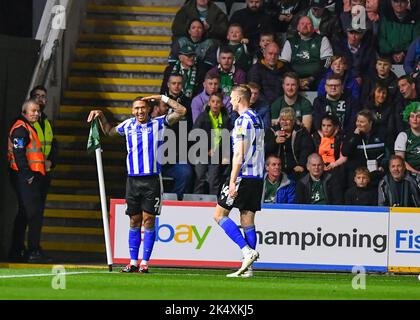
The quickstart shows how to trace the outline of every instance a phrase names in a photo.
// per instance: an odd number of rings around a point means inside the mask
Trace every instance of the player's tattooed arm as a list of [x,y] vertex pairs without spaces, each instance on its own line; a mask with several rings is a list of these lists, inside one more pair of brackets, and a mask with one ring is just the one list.
[[187,109],[182,105],[175,100],[172,99],[164,95],[151,95],[153,96],[146,97],[141,100],[161,100],[165,103],[171,108],[172,108],[174,112],[170,113],[167,118],[169,125],[172,125],[178,122],[186,115],[187,111]]
[[118,135],[117,130],[116,132],[116,127],[113,127],[107,120],[104,114],[101,110],[92,110],[89,115],[87,121],[89,124],[93,119],[98,118],[102,130],[105,135],[110,136],[114,136]]

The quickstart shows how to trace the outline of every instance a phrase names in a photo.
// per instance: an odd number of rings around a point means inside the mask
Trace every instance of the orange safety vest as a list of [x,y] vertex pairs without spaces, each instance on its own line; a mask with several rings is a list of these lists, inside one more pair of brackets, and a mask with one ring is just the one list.
[[36,133],[35,129],[31,126],[22,120],[18,120],[12,127],[9,134],[8,145],[8,158],[10,166],[14,171],[19,171],[15,159],[13,151],[12,132],[19,127],[24,126],[29,133],[30,142],[26,147],[26,156],[30,170],[35,172],[39,172],[43,175],[47,174],[46,173],[45,166],[45,160],[44,155],[42,149],[42,145],[39,138]]

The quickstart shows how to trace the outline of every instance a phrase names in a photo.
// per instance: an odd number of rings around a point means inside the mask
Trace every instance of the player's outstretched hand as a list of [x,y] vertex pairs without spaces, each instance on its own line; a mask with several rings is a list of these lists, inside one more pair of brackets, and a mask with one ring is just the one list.
[[94,110],[90,111],[87,121],[89,123],[94,119],[101,116],[102,112],[101,110]]

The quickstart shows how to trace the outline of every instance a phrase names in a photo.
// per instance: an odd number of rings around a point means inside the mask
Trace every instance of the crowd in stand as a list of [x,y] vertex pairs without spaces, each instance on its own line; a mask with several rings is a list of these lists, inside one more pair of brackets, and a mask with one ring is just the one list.
[[[219,163],[203,164],[186,161],[164,166],[163,174],[175,178],[173,191],[181,198],[184,193],[203,193],[216,194],[229,169],[229,160],[220,156],[221,129],[231,130],[238,115],[233,112],[228,98],[233,85],[248,84],[252,94],[251,104],[265,123],[266,172],[264,202],[275,203],[330,204],[401,206],[420,206],[420,4],[414,0],[246,0],[246,7],[230,14],[230,18],[211,0],[187,0],[177,13],[172,25],[173,41],[160,92],[182,104],[189,110],[183,121],[188,130],[201,127],[210,137],[208,145],[208,158],[218,154]],[[170,112],[162,103],[154,109],[155,116]],[[402,65],[405,74],[398,76],[392,71],[392,65]],[[308,99],[310,92],[317,94],[314,99]]]

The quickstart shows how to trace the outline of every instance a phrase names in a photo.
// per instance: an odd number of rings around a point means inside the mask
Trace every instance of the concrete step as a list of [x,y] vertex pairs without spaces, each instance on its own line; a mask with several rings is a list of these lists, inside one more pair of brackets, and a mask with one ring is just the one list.
[[171,45],[169,44],[163,45],[165,44],[156,44],[150,43],[146,44],[136,43],[98,43],[92,42],[94,43],[84,42],[78,42],[77,48],[82,48],[105,49],[128,50],[157,50],[155,51],[164,50],[170,50]]
[[[86,150],[60,150],[60,158],[63,159],[81,159],[79,160],[86,159],[91,159],[95,157],[94,155],[90,154],[87,153]],[[106,152],[102,152],[102,158],[105,159],[125,159],[126,155],[126,151],[109,151],[107,150]]]
[[90,13],[94,12],[97,13],[102,13],[125,14],[134,14],[139,15],[137,14],[148,15],[148,14],[155,15],[175,15],[179,9],[179,7],[157,6],[133,6],[113,5],[109,5],[89,4],[87,7],[87,12]]
[[77,242],[45,241],[41,241],[41,247],[46,251],[55,251],[76,252],[99,253],[105,253],[105,246],[104,242],[102,243],[93,243]]
[[169,50],[148,50],[126,49],[88,48],[77,48],[76,53],[75,62],[89,63],[103,63],[126,64],[151,64],[166,65],[168,62]]
[[[77,234],[78,228],[84,228],[79,233],[84,233],[88,232],[91,227],[95,229],[100,228],[102,231],[103,227],[102,214],[96,219],[80,219],[71,217],[61,218],[54,218],[44,217],[44,227],[48,227],[51,228],[55,227],[66,228],[74,228],[73,232]],[[58,230],[55,232],[47,231],[50,233],[62,233]],[[102,233],[96,233],[99,234],[104,234]],[[109,221],[109,216],[108,219]]]
[[134,35],[151,36],[155,35],[160,36],[171,36],[172,34],[170,27],[171,27],[171,22],[152,21],[111,20],[95,19],[87,19],[84,23],[80,31],[85,34],[103,34],[126,35]]
[[90,210],[75,210],[55,209],[46,209],[44,212],[44,216],[45,218],[56,219],[79,219],[78,221],[80,222],[80,219],[88,220],[96,220],[101,219],[102,216],[101,211],[97,210],[98,211]]
[[159,94],[155,91],[150,90],[146,92],[109,92],[87,91],[64,91],[64,98],[69,99],[81,100],[86,101],[86,100],[105,101],[124,101],[129,103],[139,96],[145,97],[150,95]]
[[54,226],[44,225],[41,232],[44,234],[50,234],[71,235],[80,235],[99,236],[103,236],[103,228],[97,227],[74,227]]
[[105,5],[114,5],[135,6],[164,6],[170,4],[171,6],[175,6],[180,7],[185,3],[185,0],[169,0],[171,1],[165,0],[90,0],[89,2],[90,4]]
[[[68,84],[72,86],[79,85],[102,85],[125,86],[148,87],[160,87],[162,83],[162,80],[158,79],[133,78],[112,78],[90,77],[83,77],[71,76],[68,80]],[[137,90],[141,92],[141,89]]]
[[170,14],[171,15],[166,15],[150,13],[146,15],[146,14],[125,13],[99,12],[86,12],[86,19],[91,20],[105,20],[116,21],[114,20],[123,21],[136,21],[159,22],[164,22],[172,24],[173,18],[174,20],[174,15]]
[[124,92],[128,92],[135,93],[139,92],[147,93],[151,92],[152,93],[159,92],[161,87],[162,81],[158,79],[133,78],[112,78],[94,77],[90,77],[70,76],[68,80],[69,89],[75,91],[89,91]]
[[166,35],[141,35],[119,34],[108,34],[104,33],[100,34],[94,33],[86,33],[84,34],[80,34],[79,38],[79,42],[87,42],[94,43],[92,42],[113,43],[142,43],[146,44],[149,43],[169,45],[171,44],[171,37]]
[[71,66],[71,71],[77,70],[103,72],[108,72],[127,73],[125,72],[134,73],[154,73],[161,77],[166,67],[166,64],[140,64],[118,63],[102,63],[80,62],[74,62]]

